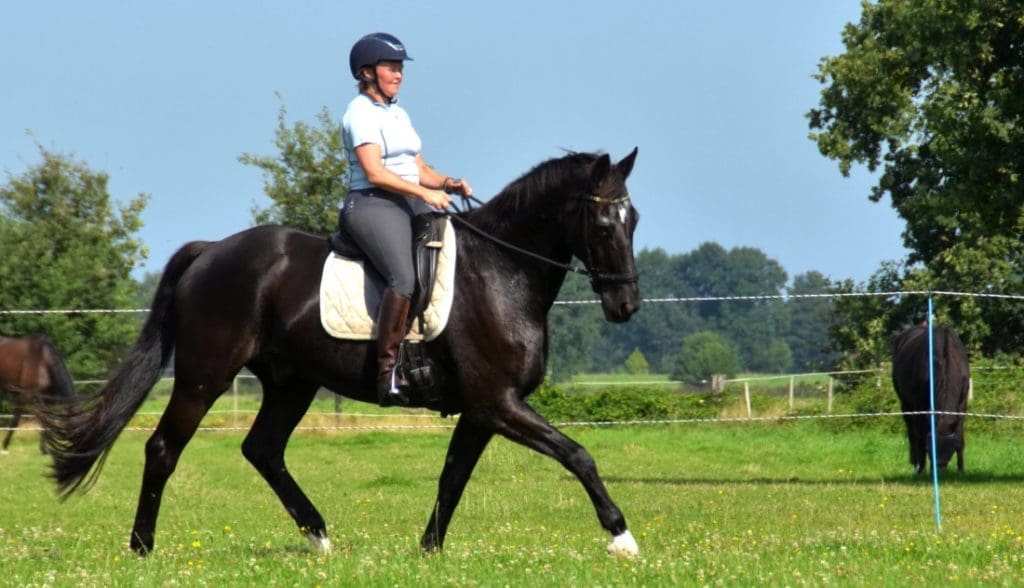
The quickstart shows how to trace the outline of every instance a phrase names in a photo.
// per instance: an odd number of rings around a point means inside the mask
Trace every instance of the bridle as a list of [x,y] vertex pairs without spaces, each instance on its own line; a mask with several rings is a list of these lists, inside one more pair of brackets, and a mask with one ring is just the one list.
[[[592,288],[596,291],[601,284],[622,284],[637,283],[639,277],[637,272],[623,273],[613,273],[601,272],[593,267],[593,256],[589,247],[589,242],[584,246],[588,259],[583,262],[586,267],[563,263],[519,247],[498,238],[470,223],[459,215],[447,214],[449,218],[488,240],[503,247],[561,269],[589,277]],[[593,194],[584,193],[577,198],[583,201],[604,204],[619,204],[629,201],[629,194],[616,198],[603,198]],[[466,197],[461,197],[468,210],[471,210],[471,201],[480,204],[484,203],[474,197]],[[457,214],[463,212],[453,202],[451,206]],[[585,218],[585,208],[580,207],[581,215]]]
[[[637,272],[623,273],[604,273],[594,269],[593,255],[590,249],[590,242],[589,240],[584,244],[584,248],[589,259],[584,264],[591,269],[589,274],[592,287],[596,291],[599,284],[626,284],[638,282],[638,276]],[[621,204],[630,200],[629,194],[627,193],[619,198],[602,198],[593,194],[584,194],[579,198],[586,202],[594,202],[600,204]],[[584,232],[586,232],[586,215],[583,208],[581,208],[581,214],[584,220]]]

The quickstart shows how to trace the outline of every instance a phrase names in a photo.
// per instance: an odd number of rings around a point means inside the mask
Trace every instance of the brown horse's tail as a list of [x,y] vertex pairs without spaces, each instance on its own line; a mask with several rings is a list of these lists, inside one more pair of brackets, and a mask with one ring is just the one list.
[[44,410],[42,415],[47,445],[54,460],[51,472],[63,500],[76,491],[85,491],[92,486],[101,470],[105,459],[112,445],[158,380],[174,349],[175,336],[173,299],[176,287],[182,275],[210,243],[198,241],[186,244],[174,254],[163,272],[147,319],[137,340],[103,388],[94,395],[71,401],[58,410]]

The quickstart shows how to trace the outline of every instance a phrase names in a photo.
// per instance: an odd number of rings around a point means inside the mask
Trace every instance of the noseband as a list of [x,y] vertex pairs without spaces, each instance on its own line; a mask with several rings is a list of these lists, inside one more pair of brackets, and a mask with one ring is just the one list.
[[[584,263],[592,268],[591,269],[563,263],[524,249],[495,237],[472,224],[460,216],[448,215],[451,220],[460,224],[481,236],[501,246],[556,267],[581,275],[589,277],[592,288],[596,291],[600,284],[626,284],[638,282],[638,273],[609,273],[601,272],[593,268],[592,255],[587,245],[586,252],[589,259]],[[612,199],[599,197],[592,194],[583,194],[578,198],[585,202],[594,202],[600,204],[619,204],[630,201],[628,195]],[[462,212],[453,203],[452,207],[458,212]],[[584,208],[580,207],[581,214],[585,217]]]

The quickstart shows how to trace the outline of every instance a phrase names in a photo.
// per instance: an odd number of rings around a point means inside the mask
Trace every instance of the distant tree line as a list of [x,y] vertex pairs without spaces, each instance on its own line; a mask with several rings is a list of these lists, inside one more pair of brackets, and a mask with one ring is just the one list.
[[[828,369],[836,360],[829,341],[833,302],[830,298],[787,298],[794,295],[830,293],[832,285],[828,278],[814,271],[796,276],[790,284],[784,269],[759,249],[744,246],[727,250],[717,243],[707,242],[690,253],[670,254],[661,249],[639,251],[636,257],[643,297],[650,301],[628,323],[612,325],[605,322],[598,304],[557,305],[551,314],[550,368],[556,381],[575,373],[628,371],[627,358],[641,356],[650,371],[671,374],[678,379],[699,382],[718,372],[733,375],[740,371],[779,373],[791,371],[816,371]],[[586,279],[571,273],[558,297],[563,301],[593,300],[594,296]],[[756,297],[750,300],[681,300],[720,297]]]

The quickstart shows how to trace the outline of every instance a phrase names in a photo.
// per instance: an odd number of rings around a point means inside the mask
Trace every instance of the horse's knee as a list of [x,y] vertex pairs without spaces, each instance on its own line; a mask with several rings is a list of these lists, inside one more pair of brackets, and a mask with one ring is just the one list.
[[242,453],[247,461],[260,472],[265,472],[270,470],[277,463],[282,461],[266,450],[264,443],[254,439],[246,438],[241,447]]
[[257,444],[247,437],[243,442],[241,448],[242,454],[248,462],[258,469],[264,461],[264,456]]

